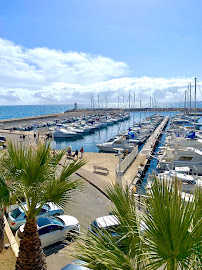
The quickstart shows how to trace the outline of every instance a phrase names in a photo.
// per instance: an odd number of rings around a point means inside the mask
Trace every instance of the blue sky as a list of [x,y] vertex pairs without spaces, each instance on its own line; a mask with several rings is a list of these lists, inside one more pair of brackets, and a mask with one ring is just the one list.
[[[7,103],[23,104],[66,103],[73,101],[75,92],[83,104],[88,97],[91,91],[104,94],[110,90],[111,97],[116,99],[118,95],[136,92],[138,98],[149,99],[150,94],[163,101],[170,101],[182,99],[187,83],[197,77],[200,83],[202,75],[201,67],[202,61],[202,1],[198,0],[190,1],[174,0],[83,0],[63,0],[5,1],[1,0],[0,19],[0,55],[4,62],[0,66],[0,85],[1,93],[0,98]],[[8,101],[8,96],[12,96],[12,102]],[[67,99],[62,98],[65,92]],[[23,98],[26,92],[27,99]]]

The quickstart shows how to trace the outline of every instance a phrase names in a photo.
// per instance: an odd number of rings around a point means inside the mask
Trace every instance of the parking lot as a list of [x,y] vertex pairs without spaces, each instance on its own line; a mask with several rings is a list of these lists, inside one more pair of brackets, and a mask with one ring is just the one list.
[[[90,184],[86,181],[84,192],[81,192],[75,195],[74,202],[67,206],[69,208],[65,212],[65,214],[74,216],[78,219],[81,227],[81,233],[85,233],[86,230],[91,221],[100,216],[107,215],[110,210],[110,201],[103,194]],[[73,242],[69,243],[68,241],[64,241],[64,242],[53,245],[46,248],[44,250],[48,267],[48,270],[59,270],[69,263],[74,260],[70,255],[74,250],[75,243]]]

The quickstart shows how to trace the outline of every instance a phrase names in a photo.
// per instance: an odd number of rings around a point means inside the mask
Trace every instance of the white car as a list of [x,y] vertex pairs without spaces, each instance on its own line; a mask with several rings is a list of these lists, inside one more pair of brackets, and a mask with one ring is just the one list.
[[[22,225],[25,224],[26,220],[26,215],[23,209],[19,206],[12,208],[12,206],[10,207],[11,211],[8,214],[8,222],[12,230],[15,231]],[[39,215],[40,217],[51,216],[63,215],[64,213],[64,211],[53,203],[47,203],[45,204],[44,204]],[[28,205],[24,204],[24,207],[27,208],[27,206]]]
[[[62,216],[52,217],[39,217],[37,220],[37,225],[40,239],[41,239],[42,248],[43,248],[58,242],[63,241],[68,237],[72,238],[78,234],[79,234],[80,230],[79,223],[77,219],[75,217],[67,215],[60,215]],[[20,226],[20,227],[17,232],[17,236],[21,239],[23,238],[24,227],[25,225]]]
[[118,232],[117,234],[116,230],[120,224],[120,223],[117,217],[113,215],[109,215],[101,217],[100,217],[96,219],[90,224],[88,229],[93,233],[99,236],[99,234],[98,232],[106,231],[111,234],[114,238],[118,237]]
[[[99,217],[92,222],[91,223],[89,226],[88,230],[98,236],[101,235],[98,233],[106,231],[111,234],[114,239],[119,239],[120,235],[118,234],[122,232],[119,232],[120,221],[118,219],[115,215],[106,215],[108,216]],[[147,227],[146,224],[142,221],[140,223],[140,231],[142,234]]]

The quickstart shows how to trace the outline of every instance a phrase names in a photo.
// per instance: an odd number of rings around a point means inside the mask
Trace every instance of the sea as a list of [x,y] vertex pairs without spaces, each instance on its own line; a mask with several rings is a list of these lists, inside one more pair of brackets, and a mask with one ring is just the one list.
[[[0,106],[0,119],[6,119],[19,118],[30,117],[35,116],[52,114],[57,113],[61,113],[70,109],[71,109],[75,108],[73,104],[70,104],[66,105],[22,105],[4,106]],[[180,108],[184,107],[184,103],[180,102],[173,103],[164,102],[166,103],[158,103],[158,107],[163,107],[168,108],[166,107],[176,108]],[[80,105],[78,103],[78,108],[90,108],[92,107],[88,104],[84,104]],[[118,107],[117,103],[110,103],[112,104],[107,104],[108,108],[114,108]],[[196,107],[201,108],[202,108],[202,101],[198,101],[197,103],[196,101]],[[149,107],[149,104],[146,103],[142,103],[142,107]],[[126,109],[126,106],[121,107]],[[140,105],[136,104],[138,105],[134,107],[138,107]],[[194,104],[192,104],[193,108]]]
[[[71,146],[72,151],[79,150],[82,146],[85,152],[99,152],[99,150],[96,145],[96,144],[105,142],[112,138],[121,132],[127,129],[133,125],[133,123],[137,123],[149,116],[155,113],[153,112],[131,112],[131,118],[122,122],[106,127],[84,136],[80,137],[76,137],[76,139],[56,139],[52,142],[52,146],[56,149],[60,149],[65,148]],[[70,104],[66,105],[22,105],[10,106],[0,106],[0,119],[5,119],[20,118],[58,113],[61,113],[70,109],[71,109],[75,106]],[[165,107],[182,107],[183,104],[177,103],[165,103]],[[167,115],[174,116],[177,112],[161,112],[160,114],[165,116]],[[87,103],[86,105],[77,106],[80,108],[91,108]],[[202,107],[202,102],[197,102],[197,107]],[[109,107],[114,107],[118,104],[110,104]],[[202,118],[201,116],[200,122],[202,122]]]

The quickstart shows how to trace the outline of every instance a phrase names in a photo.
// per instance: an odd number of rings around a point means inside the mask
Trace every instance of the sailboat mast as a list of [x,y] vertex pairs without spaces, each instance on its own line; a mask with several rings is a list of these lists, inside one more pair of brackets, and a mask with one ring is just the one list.
[[195,128],[196,124],[195,126],[196,122],[196,82],[197,78],[195,78],[195,98],[194,96],[195,100],[194,111],[194,130],[195,132]]
[[190,85],[190,114],[192,109],[191,106],[191,89],[192,91],[191,82]]
[[141,122],[141,99],[140,101],[140,124]]
[[134,94],[134,109],[135,107],[135,92]]
[[130,93],[129,96],[129,105],[128,103],[129,107],[129,111],[130,109]]
[[185,89],[185,97],[184,110],[184,114],[186,114],[186,95],[187,91]]
[[134,94],[134,104],[133,108],[134,106],[133,113],[133,127],[134,125],[134,115],[135,111],[134,113],[135,105],[135,92]]

